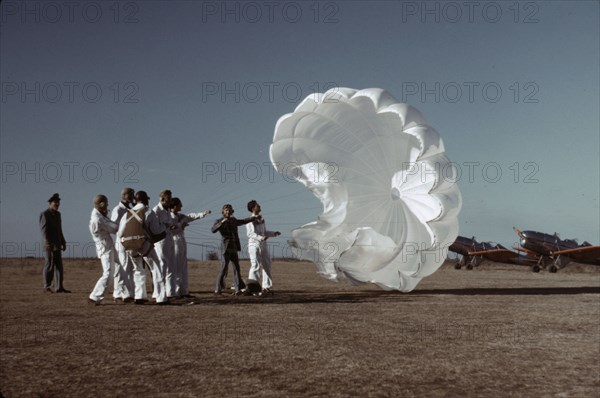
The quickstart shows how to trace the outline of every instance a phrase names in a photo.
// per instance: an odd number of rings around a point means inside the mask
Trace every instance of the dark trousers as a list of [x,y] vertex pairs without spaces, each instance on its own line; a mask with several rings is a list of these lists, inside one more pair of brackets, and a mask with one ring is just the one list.
[[221,263],[221,269],[216,281],[215,291],[219,292],[226,287],[225,284],[225,280],[227,276],[229,262],[231,261],[233,265],[234,279],[234,288],[236,292],[241,289],[245,288],[245,284],[241,278],[239,260],[237,251],[227,251],[222,254]]
[[61,252],[60,250],[47,250],[46,253],[46,262],[43,270],[44,284],[44,288],[51,288],[54,280],[54,284],[55,290],[59,290],[63,289],[63,268]]

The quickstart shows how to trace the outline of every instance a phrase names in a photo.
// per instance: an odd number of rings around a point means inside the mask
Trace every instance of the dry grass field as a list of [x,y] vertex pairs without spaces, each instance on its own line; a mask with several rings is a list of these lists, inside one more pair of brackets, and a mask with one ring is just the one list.
[[[556,274],[530,272],[524,268],[484,264],[473,271],[455,270],[449,263],[408,294],[388,292],[371,285],[358,287],[327,281],[316,275],[313,264],[301,262],[274,262],[275,296],[267,298],[249,297],[214,297],[211,293],[218,266],[216,262],[192,262],[190,268],[193,303],[183,301],[170,306],[112,304],[112,299],[100,306],[89,306],[85,300],[100,274],[99,259],[69,260],[65,261],[65,285],[72,294],[41,293],[42,259],[2,259],[0,265],[1,336],[0,341],[0,393],[5,397],[348,397],[465,397],[599,397],[600,389],[600,268],[575,265]],[[247,274],[248,261],[242,261],[243,273]]]

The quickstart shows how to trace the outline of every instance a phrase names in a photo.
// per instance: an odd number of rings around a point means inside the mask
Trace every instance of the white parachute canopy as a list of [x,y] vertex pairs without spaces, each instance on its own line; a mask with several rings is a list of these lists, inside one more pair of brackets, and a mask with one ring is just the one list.
[[324,93],[312,94],[300,103],[293,113],[284,115],[278,120],[270,153],[271,162],[277,171],[297,180],[313,192],[324,206],[323,214],[317,220],[294,230],[291,244],[298,256],[315,262],[321,275],[331,280],[349,279],[353,284],[374,283],[385,289],[396,289],[407,292],[415,288],[420,280],[436,271],[445,260],[448,248],[458,235],[458,216],[461,206],[461,196],[456,184],[455,169],[445,155],[442,139],[415,108],[399,102],[384,90],[375,88],[359,90],[348,88],[333,88]]

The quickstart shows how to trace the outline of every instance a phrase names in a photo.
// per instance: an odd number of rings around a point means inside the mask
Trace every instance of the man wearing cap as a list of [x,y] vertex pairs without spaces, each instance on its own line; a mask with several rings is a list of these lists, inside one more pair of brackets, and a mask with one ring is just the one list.
[[[118,234],[115,244],[118,256],[118,263],[115,264],[114,283],[114,288],[113,295],[115,302],[123,302],[133,300],[134,295],[133,268],[133,264],[120,241]],[[118,206],[114,207],[111,216],[112,221],[119,225],[122,218],[132,206],[134,201],[134,190],[128,187],[121,190],[121,200]]]
[[235,296],[241,294],[241,289],[245,289],[245,285],[241,277],[240,272],[238,253],[241,249],[241,245],[238,233],[238,227],[245,224],[249,223],[258,218],[254,215],[248,218],[240,220],[233,217],[234,210],[230,204],[225,204],[222,209],[222,213],[223,217],[215,222],[211,230],[213,233],[220,232],[222,237],[221,244],[221,250],[222,254],[221,263],[221,269],[216,281],[214,295],[220,295],[222,289],[225,284],[225,279],[229,262],[233,263]]
[[97,256],[101,261],[103,272],[88,299],[89,302],[98,305],[104,298],[107,292],[109,284],[111,284],[113,278],[115,265],[114,260],[114,243],[111,234],[116,234],[119,225],[112,221],[108,217],[108,198],[104,195],[96,195],[94,198],[94,209],[92,210],[89,228],[94,241],[96,245]]
[[39,219],[39,223],[43,241],[46,261],[43,271],[44,287],[45,292],[52,292],[51,286],[54,284],[57,293],[70,293],[70,291],[65,289],[63,285],[63,268],[61,252],[66,250],[66,242],[62,230],[61,214],[58,210],[60,205],[60,198],[57,192],[48,201],[49,205],[48,209],[41,213]]

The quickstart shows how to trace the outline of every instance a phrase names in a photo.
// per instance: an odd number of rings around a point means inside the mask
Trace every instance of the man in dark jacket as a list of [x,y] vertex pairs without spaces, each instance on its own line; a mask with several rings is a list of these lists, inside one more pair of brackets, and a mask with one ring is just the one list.
[[43,272],[44,284],[44,292],[52,292],[51,286],[54,284],[56,293],[70,293],[70,291],[65,289],[63,285],[63,268],[61,252],[66,250],[66,242],[62,232],[61,215],[58,209],[60,205],[60,198],[57,192],[48,200],[49,204],[48,209],[41,213],[39,221],[44,247],[46,261]]
[[222,290],[225,285],[225,279],[229,262],[233,262],[234,280],[234,295],[240,295],[242,290],[245,286],[240,274],[240,270],[238,252],[241,251],[241,245],[238,233],[238,227],[253,221],[260,216],[253,216],[245,219],[239,220],[233,217],[234,210],[230,204],[224,204],[222,211],[223,218],[217,220],[211,229],[213,233],[220,232],[222,237],[221,244],[221,251],[222,255],[221,264],[221,269],[216,281],[215,291],[215,295],[220,295]]

